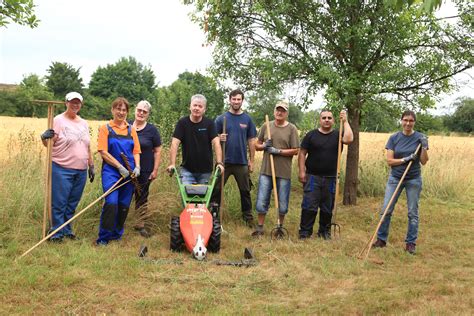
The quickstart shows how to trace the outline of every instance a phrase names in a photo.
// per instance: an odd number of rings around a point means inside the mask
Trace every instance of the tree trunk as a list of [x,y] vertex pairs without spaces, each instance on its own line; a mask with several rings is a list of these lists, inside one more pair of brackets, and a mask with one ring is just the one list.
[[360,111],[358,106],[348,107],[348,114],[349,122],[351,126],[353,132],[354,138],[353,142],[348,146],[348,150],[346,168],[343,203],[345,205],[356,205],[357,201],[358,181],[358,174],[359,152],[359,140],[360,118]]

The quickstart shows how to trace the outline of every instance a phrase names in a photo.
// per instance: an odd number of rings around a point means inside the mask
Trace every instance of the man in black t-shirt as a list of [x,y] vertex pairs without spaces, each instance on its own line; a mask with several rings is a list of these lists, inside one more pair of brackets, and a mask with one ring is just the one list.
[[183,184],[190,184],[194,183],[201,184],[207,183],[213,169],[213,158],[212,147],[214,147],[218,167],[223,171],[224,167],[221,159],[222,155],[222,151],[218,136],[215,127],[214,122],[204,116],[207,100],[203,95],[198,94],[191,97],[190,111],[190,115],[182,118],[177,123],[173,134],[170,152],[170,164],[167,168],[168,171],[175,167],[178,148],[182,143],[182,160],[180,173],[182,177]]
[[[322,110],[320,114],[320,127],[307,133],[301,143],[300,150],[298,157],[299,175],[299,181],[303,183],[304,187],[304,191],[303,200],[301,205],[302,209],[299,236],[300,239],[305,239],[311,237],[317,213],[319,207],[320,211],[318,237],[326,239],[330,239],[331,233],[331,222],[337,172],[338,138],[339,131],[333,129],[334,122],[334,118],[331,111],[327,110]],[[340,114],[340,118],[343,122],[343,129],[344,133],[342,139],[342,144],[350,144],[353,140],[353,135],[352,130],[347,120],[347,113],[343,110]]]

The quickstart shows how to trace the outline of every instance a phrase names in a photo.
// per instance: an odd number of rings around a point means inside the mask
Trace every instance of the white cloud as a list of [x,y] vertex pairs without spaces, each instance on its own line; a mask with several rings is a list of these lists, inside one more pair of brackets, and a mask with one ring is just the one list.
[[193,71],[204,71],[211,61],[210,49],[202,46],[204,35],[197,25],[191,22],[188,14],[191,8],[183,5],[178,1],[159,1],[137,0],[133,1],[115,0],[103,0],[99,1],[87,0],[80,1],[36,0],[36,13],[41,21],[39,27],[33,29],[23,26],[11,25],[0,33],[0,82],[11,83],[19,83],[26,74],[35,73],[41,76],[46,75],[46,70],[53,61],[67,62],[76,67],[81,67],[81,74],[86,84],[97,67],[115,63],[120,57],[133,56],[142,63],[152,67],[161,85],[168,84],[177,79],[178,74],[186,70]]

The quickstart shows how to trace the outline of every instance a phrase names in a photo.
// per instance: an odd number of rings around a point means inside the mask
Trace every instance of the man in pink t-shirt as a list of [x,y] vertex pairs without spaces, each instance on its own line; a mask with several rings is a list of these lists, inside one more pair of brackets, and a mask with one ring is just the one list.
[[[46,140],[51,139],[53,144],[52,155],[52,226],[49,231],[53,231],[73,217],[76,208],[81,198],[86,181],[88,168],[89,168],[89,178],[92,183],[95,175],[94,166],[90,149],[90,140],[88,123],[79,117],[78,113],[82,106],[83,97],[77,92],[71,92],[66,95],[66,111],[58,115],[54,118],[53,129],[46,130],[41,136],[44,145],[46,146]],[[64,237],[71,239],[77,239],[73,232],[70,224],[68,224],[48,240],[55,242],[61,242]]]

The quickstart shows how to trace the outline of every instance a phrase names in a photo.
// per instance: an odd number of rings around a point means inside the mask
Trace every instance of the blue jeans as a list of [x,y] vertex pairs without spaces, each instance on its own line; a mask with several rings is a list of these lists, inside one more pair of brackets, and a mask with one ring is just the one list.
[[193,173],[182,167],[181,166],[180,173],[181,179],[183,184],[207,184],[209,181],[211,175],[210,171],[209,173]]
[[[87,175],[87,170],[80,170],[64,168],[54,162],[52,164],[52,224],[51,231],[56,229],[74,216],[73,215],[82,195],[85,186]],[[68,224],[54,235],[52,238],[61,238],[61,237],[73,234],[72,229],[70,224]]]
[[[422,188],[422,181],[421,177],[403,181],[398,192],[397,192],[391,205],[377,234],[378,238],[384,241],[387,241],[388,237],[391,218],[395,205],[404,187],[405,188],[407,200],[408,212],[408,227],[405,242],[408,243],[416,243],[418,232],[418,204],[420,195]],[[400,179],[394,177],[390,174],[386,187],[384,202],[380,215],[382,215],[390,200],[398,184]]]
[[[259,178],[256,206],[256,210],[258,214],[266,214],[268,211],[270,200],[272,188],[273,188],[272,177],[267,175],[261,174]],[[287,214],[288,210],[289,199],[291,186],[291,180],[277,177],[276,182],[278,195],[279,209],[279,214],[283,215]]]

